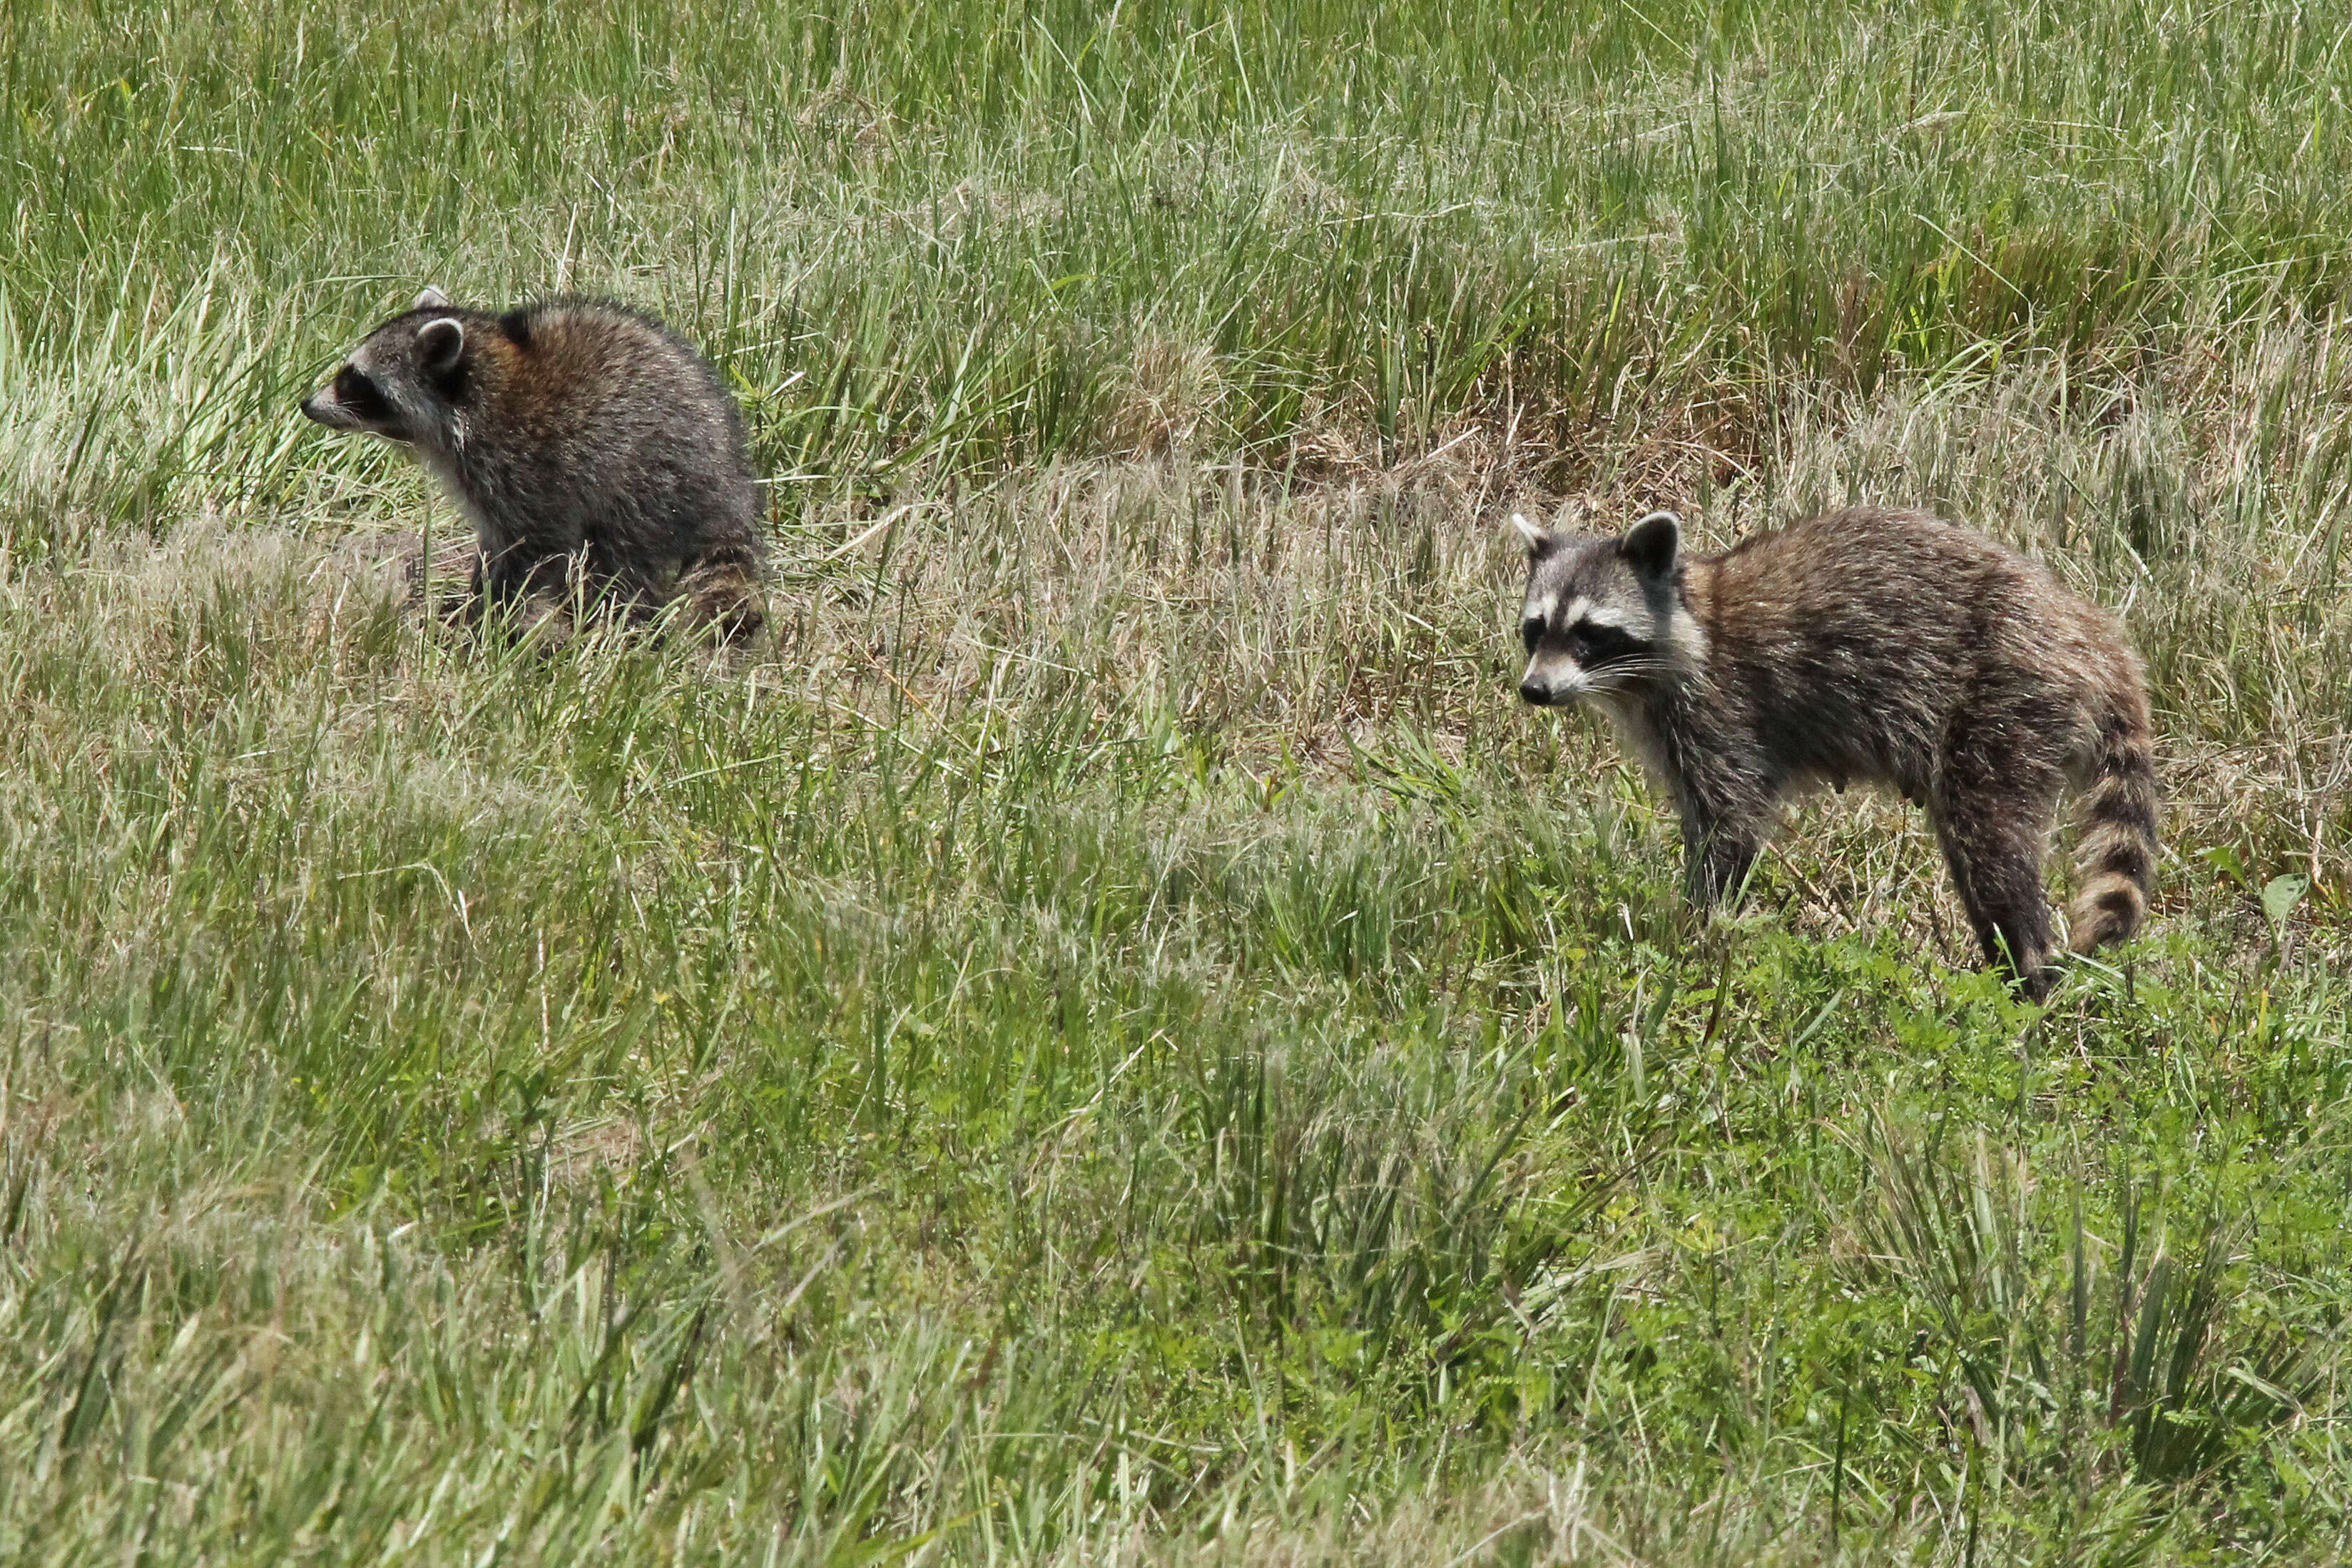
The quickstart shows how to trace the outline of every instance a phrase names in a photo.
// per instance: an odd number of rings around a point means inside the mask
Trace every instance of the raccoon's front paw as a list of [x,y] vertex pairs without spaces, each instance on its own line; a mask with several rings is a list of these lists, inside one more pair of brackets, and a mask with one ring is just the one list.
[[576,633],[576,621],[570,600],[554,595],[535,594],[524,599],[514,616],[515,637],[520,644],[541,652],[553,652],[570,644]]
[[482,609],[478,548],[470,538],[436,542],[429,555],[420,543],[409,561],[406,574],[409,602],[432,616],[452,626],[474,625],[479,621]]

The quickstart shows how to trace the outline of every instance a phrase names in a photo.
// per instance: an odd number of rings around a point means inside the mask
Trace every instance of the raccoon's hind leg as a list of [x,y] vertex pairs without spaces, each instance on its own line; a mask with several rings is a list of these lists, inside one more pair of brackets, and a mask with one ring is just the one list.
[[2042,871],[2061,780],[2055,770],[2011,753],[1990,752],[1958,728],[1948,737],[1931,803],[1939,844],[1988,963],[2009,968],[2028,997],[2038,1001],[2047,994],[2055,977],[2047,963],[2053,948],[2051,914]]

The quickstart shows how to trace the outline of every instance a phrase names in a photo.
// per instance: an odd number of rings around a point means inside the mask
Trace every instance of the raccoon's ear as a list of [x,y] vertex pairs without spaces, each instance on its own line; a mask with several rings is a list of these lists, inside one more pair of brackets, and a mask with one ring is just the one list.
[[445,293],[436,286],[427,286],[415,298],[412,304],[411,310],[446,308],[450,302]]
[[457,367],[464,351],[465,334],[463,324],[454,318],[443,317],[424,323],[417,331],[416,341],[421,362],[425,372],[436,376],[445,376]]
[[1636,571],[1645,575],[1663,577],[1672,573],[1678,559],[1681,521],[1673,511],[1658,510],[1644,516],[1626,532],[1620,543],[1621,553]]
[[1522,514],[1514,511],[1511,517],[1511,523],[1526,542],[1531,558],[1539,558],[1555,547],[1558,542],[1554,535],[1530,521]]

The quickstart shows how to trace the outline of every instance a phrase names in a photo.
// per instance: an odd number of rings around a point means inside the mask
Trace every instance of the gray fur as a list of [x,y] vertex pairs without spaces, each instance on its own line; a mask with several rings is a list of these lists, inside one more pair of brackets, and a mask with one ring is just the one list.
[[2031,995],[2047,991],[2052,938],[2041,866],[2063,785],[2085,790],[2083,884],[2071,915],[2077,951],[2126,938],[2143,918],[2156,856],[2157,792],[2143,668],[2112,616],[2065,591],[2046,570],[1975,532],[1918,512],[1857,508],[1814,517],[1713,556],[1686,557],[1673,513],[1652,513],[1619,540],[1558,536],[1515,518],[1530,546],[1522,634],[1530,659],[1519,690],[1530,704],[1596,703],[1674,799],[1684,830],[1690,896],[1704,905],[1738,889],[1791,793],[1813,783],[1886,784],[1930,812],[1954,879],[1989,959],[2011,964]]
[[426,289],[411,310],[384,322],[362,341],[334,380],[302,404],[306,416],[333,429],[373,434],[410,447],[461,508],[477,533],[472,604],[513,612],[555,637],[568,630],[574,606],[589,605],[642,621],[682,599],[688,619],[738,641],[761,626],[761,493],[751,476],[740,413],[701,355],[652,319],[609,301],[564,298],[499,314],[451,306],[438,289]]

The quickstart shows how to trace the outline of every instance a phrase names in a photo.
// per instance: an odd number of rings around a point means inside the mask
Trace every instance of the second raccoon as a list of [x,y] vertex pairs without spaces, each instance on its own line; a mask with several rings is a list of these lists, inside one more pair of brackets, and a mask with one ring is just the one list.
[[731,641],[748,640],[761,627],[761,494],[751,474],[740,414],[702,356],[651,319],[610,301],[564,298],[499,314],[457,307],[431,288],[362,341],[331,383],[302,404],[303,414],[330,428],[373,434],[411,447],[464,510],[478,534],[473,603],[517,612],[527,623],[560,637],[575,605],[589,605],[642,620],[681,600],[688,620]]
[[2158,790],[2143,667],[2114,616],[2065,590],[2046,569],[1972,531],[1919,512],[1859,507],[1815,517],[1711,556],[1685,556],[1674,513],[1651,513],[1621,538],[1574,539],[1514,518],[1530,550],[1521,633],[1529,661],[1518,689],[1534,705],[1592,702],[1604,710],[1673,796],[1683,828],[1692,897],[1708,903],[1740,886],[1790,792],[1811,782],[1885,784],[1929,811],[1954,881],[1989,960],[2011,965],[2030,995],[2047,992],[2053,937],[2042,872],[2046,843],[2063,785],[2084,790],[2082,881],[2069,918],[2076,952],[2127,938],[2143,920],[2157,853]]

